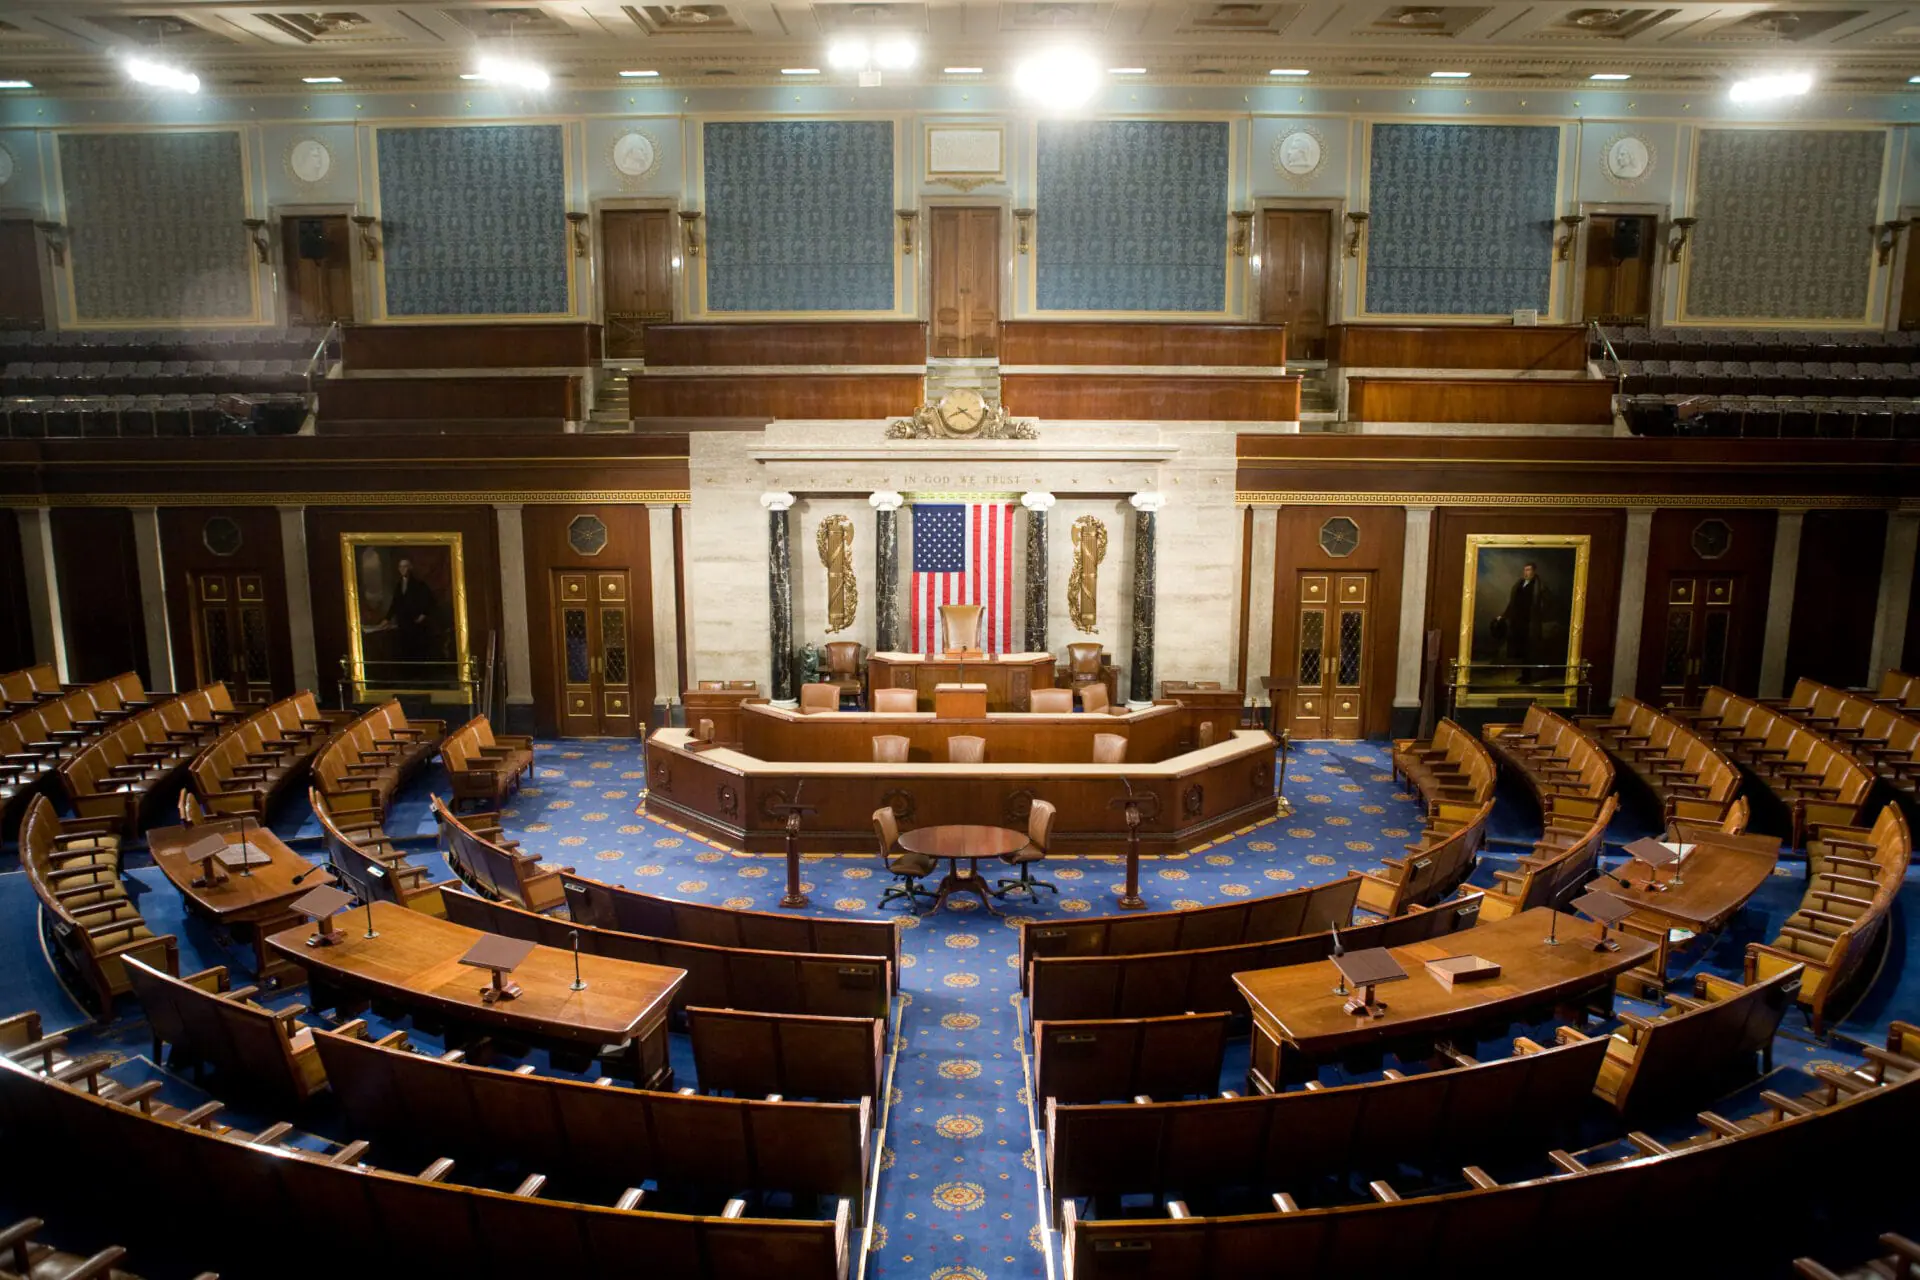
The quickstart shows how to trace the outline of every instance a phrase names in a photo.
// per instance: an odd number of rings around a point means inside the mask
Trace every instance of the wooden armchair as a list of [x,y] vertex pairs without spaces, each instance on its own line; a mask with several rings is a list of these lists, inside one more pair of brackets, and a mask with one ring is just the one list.
[[522,777],[531,777],[534,765],[534,745],[529,737],[495,734],[486,716],[478,716],[446,736],[440,745],[440,756],[452,784],[455,807],[472,800],[494,808],[500,807],[518,786]]
[[856,641],[830,641],[824,647],[827,669],[821,673],[821,681],[834,685],[841,700],[851,697],[858,701],[864,692],[865,684],[862,666],[862,645]]
[[[111,1018],[114,998],[131,990],[123,960],[131,956],[172,974],[178,974],[178,944],[174,935],[154,935],[117,882],[108,883],[112,873],[98,866],[72,867],[76,875],[67,875],[68,868],[48,862],[57,869],[50,875],[37,874],[33,863],[26,865],[27,876],[45,914],[56,952],[55,959],[77,977],[94,1000],[96,1010],[101,1018]],[[52,818],[51,804],[41,797],[37,803],[45,806],[43,824]],[[34,836],[44,849],[45,837]]]

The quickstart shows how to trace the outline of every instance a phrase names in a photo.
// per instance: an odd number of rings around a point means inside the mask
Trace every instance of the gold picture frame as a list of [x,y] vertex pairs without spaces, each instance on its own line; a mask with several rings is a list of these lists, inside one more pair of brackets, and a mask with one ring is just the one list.
[[[1488,707],[1531,701],[1554,707],[1575,707],[1584,666],[1582,659],[1585,605],[1591,545],[1591,535],[1471,534],[1466,537],[1459,647],[1456,669],[1455,706]],[[1520,608],[1518,584],[1530,564],[1539,587],[1530,589],[1524,624],[1508,616]]]
[[[344,674],[353,702],[375,702],[400,693],[426,694],[433,702],[469,702],[471,671],[462,533],[350,532],[339,535],[349,641],[349,668]],[[396,612],[399,566],[406,561],[413,590],[422,590],[421,613]]]

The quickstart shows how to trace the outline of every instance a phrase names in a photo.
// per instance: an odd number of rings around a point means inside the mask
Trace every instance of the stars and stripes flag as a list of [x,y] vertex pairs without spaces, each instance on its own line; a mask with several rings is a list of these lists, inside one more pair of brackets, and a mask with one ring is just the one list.
[[940,604],[976,603],[983,606],[978,645],[989,654],[1011,651],[1013,539],[1015,503],[1003,501],[959,503],[916,503],[912,505],[912,570],[909,618],[911,650],[932,655],[943,645]]

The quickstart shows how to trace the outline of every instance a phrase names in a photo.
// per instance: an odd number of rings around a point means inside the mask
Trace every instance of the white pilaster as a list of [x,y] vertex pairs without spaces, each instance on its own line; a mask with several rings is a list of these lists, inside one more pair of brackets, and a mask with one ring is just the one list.
[[34,650],[37,661],[52,663],[60,680],[65,681],[68,675],[63,622],[51,528],[50,509],[43,507],[18,509],[30,619],[34,638]]
[[526,579],[523,510],[520,504],[494,504],[500,560],[502,633],[500,654],[507,672],[507,704],[531,706],[533,702],[530,659],[530,633]]
[[1610,700],[1633,694],[1637,683],[1653,514],[1653,508],[1633,508],[1628,511],[1618,601]]
[[1420,704],[1420,682],[1423,655],[1433,506],[1409,506],[1405,508],[1405,527],[1395,688],[1393,704],[1394,708],[1417,708]]
[[293,684],[296,689],[311,690],[328,700],[321,689],[312,606],[304,512],[303,506],[278,506],[286,590],[288,626],[293,668]]
[[181,686],[174,672],[166,599],[165,576],[157,507],[139,506],[130,509],[148,658],[147,687],[151,689],[176,689]]
[[1869,665],[1863,683],[1876,687],[1884,672],[1901,666],[1909,615],[1917,544],[1920,540],[1920,510],[1904,509],[1889,513],[1881,580],[1877,599]]
[[1247,698],[1258,705],[1267,705],[1269,697],[1260,681],[1271,672],[1273,625],[1275,563],[1279,508],[1272,506],[1253,507],[1253,527],[1250,567],[1247,650]]
[[655,703],[657,707],[670,708],[679,702],[678,674],[679,660],[673,533],[674,506],[655,505],[648,508],[649,571],[651,584]]
[[1805,515],[1804,510],[1781,510],[1778,515],[1774,544],[1758,690],[1760,697],[1779,697],[1785,694],[1786,658],[1794,601],[1801,538]]

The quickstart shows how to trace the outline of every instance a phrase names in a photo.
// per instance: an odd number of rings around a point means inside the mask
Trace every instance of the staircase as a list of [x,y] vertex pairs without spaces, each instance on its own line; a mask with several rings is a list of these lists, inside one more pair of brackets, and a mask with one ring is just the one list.
[[936,403],[952,392],[964,389],[976,390],[988,404],[999,405],[1001,392],[998,358],[935,358],[929,357],[926,378],[926,401]]
[[634,361],[611,361],[603,363],[599,372],[594,408],[590,418],[582,424],[582,432],[591,434],[632,433],[628,377],[630,373],[637,375],[639,363]]
[[1342,428],[1339,420],[1337,390],[1325,360],[1288,360],[1288,370],[1301,374],[1301,429],[1302,433],[1325,432],[1339,432]]

